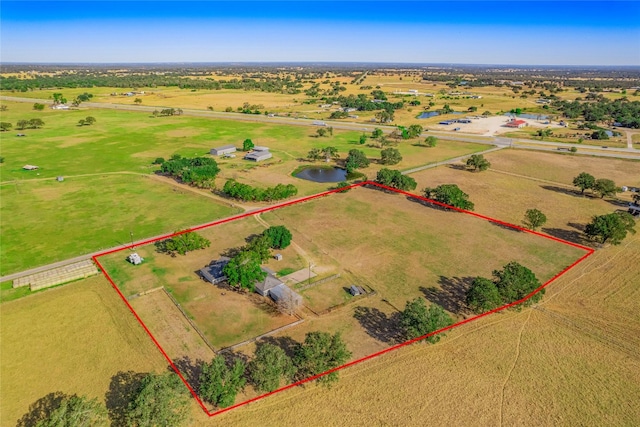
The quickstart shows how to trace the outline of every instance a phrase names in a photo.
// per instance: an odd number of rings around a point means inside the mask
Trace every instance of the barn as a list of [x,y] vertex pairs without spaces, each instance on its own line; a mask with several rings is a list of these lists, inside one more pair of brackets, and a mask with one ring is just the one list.
[[209,151],[211,155],[219,156],[226,155],[231,153],[236,152],[236,147],[233,145],[226,145],[221,147],[213,148]]

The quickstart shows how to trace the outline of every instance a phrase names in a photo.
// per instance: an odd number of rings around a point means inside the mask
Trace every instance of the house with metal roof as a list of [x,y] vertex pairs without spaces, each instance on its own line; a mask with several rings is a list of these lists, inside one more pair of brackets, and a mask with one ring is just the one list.
[[273,157],[271,152],[270,152],[268,147],[260,146],[255,146],[252,151],[244,156],[244,159],[258,162],[266,160]]
[[217,284],[228,279],[223,272],[224,267],[230,262],[230,258],[222,256],[218,259],[211,262],[211,263],[198,271],[199,275],[205,280],[213,284]]

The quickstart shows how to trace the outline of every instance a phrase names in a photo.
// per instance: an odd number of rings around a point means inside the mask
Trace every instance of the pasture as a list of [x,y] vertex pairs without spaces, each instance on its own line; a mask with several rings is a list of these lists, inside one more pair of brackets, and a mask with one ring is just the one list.
[[139,374],[166,369],[167,363],[108,282],[101,275],[58,288],[50,289],[17,301],[3,303],[0,312],[0,319],[2,363],[0,367],[2,404],[0,423],[5,426],[16,425],[17,420],[27,413],[31,405],[50,393],[59,392],[89,396],[103,402],[109,397],[108,408],[113,409],[117,406],[119,394],[124,392],[125,383],[118,382],[128,377],[125,373]]

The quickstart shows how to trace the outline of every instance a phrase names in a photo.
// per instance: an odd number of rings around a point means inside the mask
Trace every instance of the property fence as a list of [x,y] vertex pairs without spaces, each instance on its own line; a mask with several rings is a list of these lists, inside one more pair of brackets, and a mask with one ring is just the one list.
[[184,317],[194,329],[198,335],[202,338],[205,343],[211,350],[215,354],[217,354],[213,346],[206,337],[200,330],[187,314],[182,308],[178,301],[171,294],[171,293],[166,290],[163,286],[162,289],[180,311]]
[[231,351],[239,347],[249,343],[257,341],[265,337],[270,336],[277,333],[298,325],[304,321],[304,319],[296,315],[298,320],[294,322],[272,330],[264,334],[249,339],[222,349],[218,352],[221,353],[227,351]]

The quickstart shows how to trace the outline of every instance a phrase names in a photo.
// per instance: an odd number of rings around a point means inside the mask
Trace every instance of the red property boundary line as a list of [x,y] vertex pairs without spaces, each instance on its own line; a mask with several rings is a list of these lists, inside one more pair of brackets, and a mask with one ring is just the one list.
[[[458,208],[421,196],[370,181],[366,181],[343,188],[331,190],[295,200],[248,212],[163,236],[150,239],[123,247],[106,251],[91,257],[95,262],[126,305],[176,373],[184,383],[194,398],[209,417],[215,416],[311,381],[409,345],[484,317],[504,310],[524,302],[559,278],[594,253],[594,249],[505,222],[480,214]],[[169,238],[181,234],[215,226],[311,200],[360,186],[372,186],[395,193],[402,194],[412,199],[419,200],[451,210],[467,214],[512,229],[528,233],[574,247],[586,251],[584,255],[543,284],[521,299],[484,313],[466,319],[428,334],[412,339],[324,372],[282,387],[273,391],[216,411],[209,411],[194,389],[187,381],[180,371],[135,311],[113,280],[108,274],[98,259],[100,257]]]

